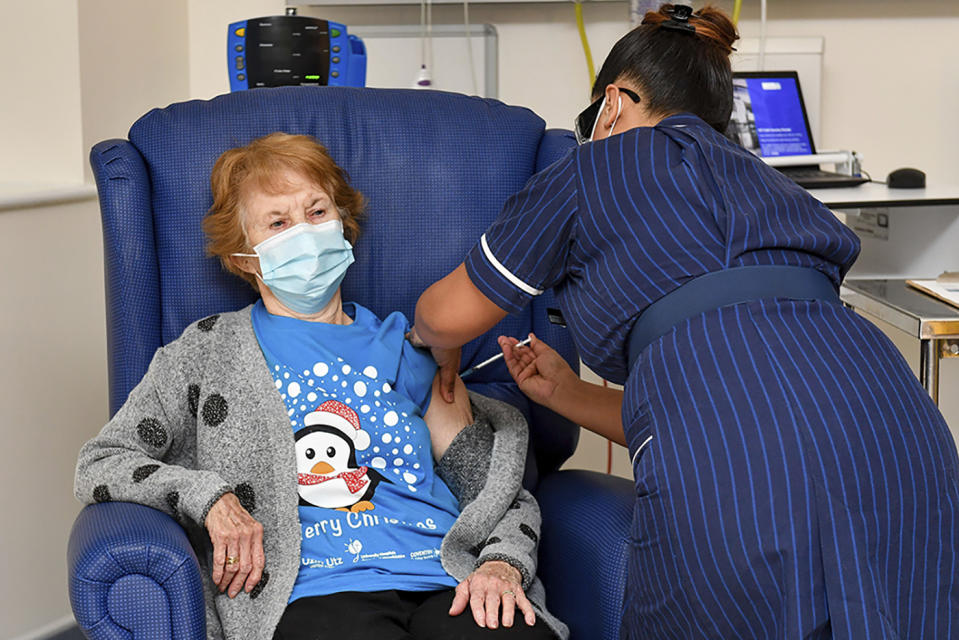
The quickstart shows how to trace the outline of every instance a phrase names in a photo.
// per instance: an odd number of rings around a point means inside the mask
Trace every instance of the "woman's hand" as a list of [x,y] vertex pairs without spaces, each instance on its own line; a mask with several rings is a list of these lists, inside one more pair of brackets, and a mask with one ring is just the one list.
[[235,494],[226,492],[210,509],[204,522],[213,545],[213,567],[212,578],[221,593],[227,590],[230,598],[235,597],[243,588],[248,594],[261,579],[265,561],[263,547],[263,527],[241,505]]
[[555,400],[564,391],[580,385],[580,379],[567,363],[558,353],[530,333],[531,343],[527,346],[516,346],[518,342],[515,338],[504,336],[498,337],[498,342],[503,352],[507,368],[522,392],[535,402],[544,406],[552,408]]
[[449,614],[454,616],[462,613],[469,603],[474,619],[479,627],[494,629],[499,626],[500,616],[500,608],[502,605],[502,625],[509,628],[513,625],[515,609],[518,605],[528,627],[535,625],[535,613],[521,586],[521,574],[516,568],[505,562],[499,561],[487,561],[456,587],[455,594]]

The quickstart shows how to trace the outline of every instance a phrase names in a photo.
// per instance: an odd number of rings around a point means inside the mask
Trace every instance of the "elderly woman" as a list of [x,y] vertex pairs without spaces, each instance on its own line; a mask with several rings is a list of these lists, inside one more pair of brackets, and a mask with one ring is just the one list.
[[[539,515],[534,498],[521,487],[527,435],[521,415],[504,404],[472,394],[458,381],[452,398],[441,398],[432,357],[407,342],[408,320],[397,312],[382,320],[357,303],[342,302],[339,285],[351,262],[363,201],[325,150],[311,138],[275,133],[221,155],[210,178],[215,202],[204,222],[211,254],[258,290],[262,298],[249,308],[200,320],[155,355],[147,373],[112,420],[80,451],[75,490],[80,501],[129,500],[167,511],[187,529],[203,570],[210,638],[378,638],[484,638],[495,633],[520,640],[569,636],[565,626],[545,610],[543,587],[535,576]],[[517,607],[524,623],[513,625]]]

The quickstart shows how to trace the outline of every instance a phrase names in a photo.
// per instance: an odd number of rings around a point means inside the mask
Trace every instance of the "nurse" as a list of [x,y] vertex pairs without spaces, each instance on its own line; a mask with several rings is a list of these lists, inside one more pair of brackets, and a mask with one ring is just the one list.
[[838,303],[837,287],[859,253],[858,238],[807,192],[723,136],[732,105],[730,53],[737,34],[726,16],[710,6],[697,11],[665,4],[614,45],[593,87],[593,102],[575,122],[582,146],[535,177],[515,195],[458,268],[423,292],[409,339],[430,346],[449,369],[458,361],[458,347],[553,287],[583,361],[605,378],[625,385],[624,394],[585,386],[544,343],[513,349],[514,339],[501,340],[513,372],[528,395],[629,447],[636,489],[623,624],[623,638],[958,638],[959,627],[959,459],[947,425],[898,352],[878,329]]

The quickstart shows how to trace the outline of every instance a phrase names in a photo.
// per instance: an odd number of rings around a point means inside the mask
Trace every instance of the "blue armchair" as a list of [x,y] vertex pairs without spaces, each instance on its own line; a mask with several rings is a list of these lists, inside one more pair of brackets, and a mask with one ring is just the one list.
[[[507,197],[522,187],[529,177],[560,157],[573,143],[569,132],[544,129],[544,122],[530,111],[489,100],[437,92],[299,87],[248,91],[152,110],[133,125],[128,140],[108,140],[95,146],[90,155],[101,204],[105,255],[111,414],[115,412],[144,373],[155,350],[177,337],[188,323],[208,315],[245,306],[256,298],[252,289],[205,255],[200,221],[212,202],[208,176],[219,153],[274,131],[309,134],[319,139],[369,200],[355,262],[343,284],[345,299],[358,301],[382,316],[397,309],[411,317],[417,297],[428,285],[454,268],[497,214]],[[470,382],[471,389],[516,404],[530,421],[531,441],[525,484],[537,494],[544,514],[540,566],[551,610],[570,625],[575,640],[617,638],[625,573],[625,548],[632,498],[630,482],[589,472],[556,472],[577,446],[578,427],[525,399],[500,363],[482,370]],[[70,595],[75,617],[89,638],[193,639],[206,637],[199,568],[185,532],[166,514],[136,504],[104,503],[85,507],[73,527],[68,552]],[[548,293],[535,301],[524,313],[507,317],[498,327],[463,348],[464,368],[498,351],[495,335],[538,333],[572,363],[576,354],[566,331],[547,322]]]

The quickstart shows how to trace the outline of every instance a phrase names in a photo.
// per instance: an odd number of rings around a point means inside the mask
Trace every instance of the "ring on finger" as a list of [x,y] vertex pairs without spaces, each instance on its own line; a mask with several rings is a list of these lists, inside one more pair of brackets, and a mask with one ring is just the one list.
[[516,597],[514,591],[510,590],[506,590],[501,593],[501,597],[508,595],[509,595],[515,598]]
[[233,565],[238,563],[239,561],[239,557],[237,556],[227,556],[225,562],[226,565]]

